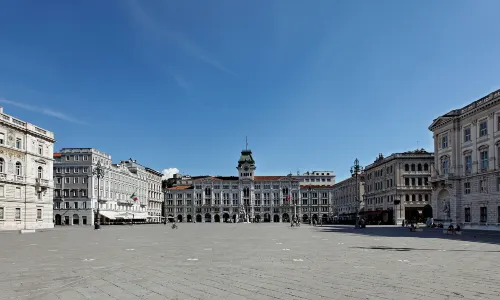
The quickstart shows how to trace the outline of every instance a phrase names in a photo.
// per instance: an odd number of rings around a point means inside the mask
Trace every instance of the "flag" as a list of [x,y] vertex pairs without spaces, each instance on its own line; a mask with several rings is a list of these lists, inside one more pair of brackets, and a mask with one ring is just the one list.
[[135,201],[139,200],[137,199],[139,198],[135,195],[135,191],[130,197],[130,199],[134,200]]
[[286,197],[286,201],[289,201],[290,199],[290,195],[287,195]]

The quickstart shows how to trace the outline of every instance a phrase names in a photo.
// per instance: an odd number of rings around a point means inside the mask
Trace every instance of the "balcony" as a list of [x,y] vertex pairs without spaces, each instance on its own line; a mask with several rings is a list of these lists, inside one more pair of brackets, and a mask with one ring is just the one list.
[[23,176],[15,175],[14,176],[14,181],[19,182],[24,182],[24,178]]
[[45,179],[37,178],[36,180],[36,184],[39,186],[44,187],[49,187],[49,180]]

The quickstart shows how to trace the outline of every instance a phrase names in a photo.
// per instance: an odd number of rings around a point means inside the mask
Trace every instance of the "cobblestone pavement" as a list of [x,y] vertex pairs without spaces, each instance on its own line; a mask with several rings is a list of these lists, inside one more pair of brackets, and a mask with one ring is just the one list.
[[470,236],[445,236],[440,232],[431,230],[413,233],[398,227],[381,227],[356,230],[346,226],[314,227],[303,225],[299,228],[291,228],[285,224],[217,224],[180,224],[178,231],[164,225],[145,225],[105,227],[98,232],[89,228],[60,228],[32,234],[0,233],[0,299],[67,299],[71,300],[90,299],[372,299],[500,299],[500,277],[498,273],[500,262],[500,248],[497,237],[489,237],[484,240]]

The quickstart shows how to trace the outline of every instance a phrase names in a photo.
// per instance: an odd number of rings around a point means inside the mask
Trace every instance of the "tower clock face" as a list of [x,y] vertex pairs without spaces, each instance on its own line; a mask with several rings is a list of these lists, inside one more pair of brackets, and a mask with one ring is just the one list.
[[246,171],[250,170],[249,169],[248,166],[245,166],[244,169]]

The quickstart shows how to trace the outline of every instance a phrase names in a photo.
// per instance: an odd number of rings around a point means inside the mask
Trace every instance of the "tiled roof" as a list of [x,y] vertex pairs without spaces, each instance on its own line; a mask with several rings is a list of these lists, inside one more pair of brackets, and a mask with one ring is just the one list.
[[60,153],[53,153],[53,157],[60,157],[63,155]]
[[193,186],[188,186],[189,185],[185,186],[177,186],[169,188],[167,189],[170,190],[180,190],[191,189],[192,187]]

